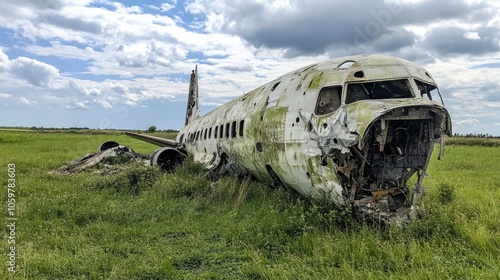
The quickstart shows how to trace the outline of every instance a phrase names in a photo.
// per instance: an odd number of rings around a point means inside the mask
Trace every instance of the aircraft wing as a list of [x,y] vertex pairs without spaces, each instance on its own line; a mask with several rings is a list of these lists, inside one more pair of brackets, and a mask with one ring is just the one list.
[[179,147],[179,143],[174,140],[157,137],[149,135],[141,134],[130,132],[125,132],[125,134],[134,138],[153,144],[162,147],[166,147],[177,148]]

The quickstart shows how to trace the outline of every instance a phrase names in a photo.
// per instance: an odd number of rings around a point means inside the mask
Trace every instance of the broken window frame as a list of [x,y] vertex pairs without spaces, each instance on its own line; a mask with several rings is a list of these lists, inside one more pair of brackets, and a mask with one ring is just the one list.
[[[327,86],[322,88],[319,93],[318,96],[315,108],[315,114],[319,116],[324,115],[326,115],[336,111],[342,104],[342,93],[343,87],[340,85],[334,85],[332,86]],[[331,89],[337,89],[338,100],[338,104],[334,104],[330,105],[331,103],[335,102],[335,95],[330,101],[325,104],[321,106],[320,105],[321,101],[322,103],[322,97],[329,93]],[[325,110],[320,112],[319,108],[325,108]],[[323,100],[324,103],[326,101],[324,100]],[[331,107],[326,107],[329,106]]]
[[356,61],[351,60],[347,60],[343,62],[337,66],[337,68],[342,69],[347,69],[352,66],[355,62]]
[[433,100],[432,96],[434,95],[432,94],[437,92],[440,97],[443,104],[442,98],[438,88],[435,84],[428,83],[418,79],[414,79],[414,80],[419,91],[421,97],[425,99],[425,95],[427,96],[428,100]]
[[[415,95],[413,91],[409,80],[404,78],[397,78],[399,79],[370,81],[354,82],[347,83],[345,90],[344,104],[350,104],[362,100],[377,100],[400,99],[415,98]],[[394,83],[402,81],[406,83],[407,94],[405,95],[380,96],[381,94],[380,89],[384,89],[386,93],[387,92],[392,93],[392,89],[393,90],[400,88]],[[363,96],[353,97],[356,93],[353,93],[354,87],[358,87],[357,90],[361,90]],[[377,92],[374,91],[378,85]]]

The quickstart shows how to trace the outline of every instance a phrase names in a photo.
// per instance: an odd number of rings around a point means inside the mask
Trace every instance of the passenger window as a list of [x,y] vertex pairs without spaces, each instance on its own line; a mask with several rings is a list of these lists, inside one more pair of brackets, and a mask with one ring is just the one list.
[[341,98],[342,86],[335,86],[333,87],[326,87],[321,89],[316,106],[315,113],[318,115],[324,115],[333,112],[339,108],[341,104]]
[[212,134],[212,127],[210,127],[209,130],[208,134],[208,138],[210,139]]
[[218,126],[215,126],[214,133],[214,138],[216,139],[218,135]]
[[207,135],[208,129],[205,129],[204,132],[204,140],[208,139],[207,138]]
[[236,121],[234,121],[233,123],[232,121],[231,130],[231,137],[234,138],[235,138],[237,134],[236,129]]
[[244,129],[244,120],[242,120],[240,121],[239,130],[239,136],[242,137],[243,137]]
[[220,136],[219,134],[220,138],[221,138],[225,137],[224,136],[223,130],[224,126],[222,123],[220,126]]
[[229,133],[230,125],[228,122],[226,125],[226,135],[225,133],[226,138],[229,138]]

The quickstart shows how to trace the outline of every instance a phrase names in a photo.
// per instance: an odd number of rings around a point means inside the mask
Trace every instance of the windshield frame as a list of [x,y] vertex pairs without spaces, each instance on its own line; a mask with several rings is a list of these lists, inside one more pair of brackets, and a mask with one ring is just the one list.
[[[408,78],[397,78],[393,79],[375,80],[365,81],[347,82],[345,85],[342,100],[343,104],[347,105],[358,101],[365,100],[377,100],[400,99],[415,98],[414,90],[412,84]],[[402,88],[395,83],[397,82],[404,82],[406,87],[407,93],[403,94],[399,93],[390,97],[382,95],[393,94],[392,92]],[[352,92],[355,85],[357,88],[355,93]],[[350,96],[352,94],[357,94],[358,98]],[[403,93],[406,90],[402,89]],[[353,97],[353,100],[348,99]],[[376,88],[377,92],[374,92]]]

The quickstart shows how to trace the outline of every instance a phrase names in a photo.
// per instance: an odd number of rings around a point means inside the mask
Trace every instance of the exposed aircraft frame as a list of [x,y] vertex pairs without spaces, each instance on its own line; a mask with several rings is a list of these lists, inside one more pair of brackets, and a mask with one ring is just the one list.
[[284,75],[202,116],[198,116],[198,95],[197,68],[192,72],[189,90],[185,128],[180,131],[175,141],[133,133],[126,134],[163,147],[152,153],[151,162],[169,169],[179,163],[189,154],[208,169],[218,174],[233,172],[251,174],[264,183],[286,186],[313,200],[344,206],[352,206],[376,219],[397,225],[402,225],[413,219],[417,211],[417,199],[423,192],[422,183],[435,142],[441,141],[440,157],[443,152],[444,134],[451,135],[451,119],[442,101],[436,103],[435,98],[441,96],[431,75],[421,66],[403,59],[379,55],[360,55],[334,59],[304,67]]

